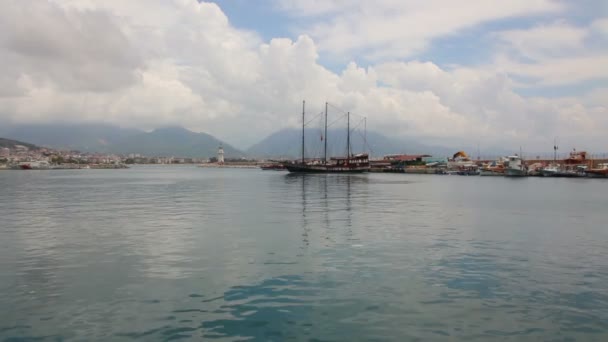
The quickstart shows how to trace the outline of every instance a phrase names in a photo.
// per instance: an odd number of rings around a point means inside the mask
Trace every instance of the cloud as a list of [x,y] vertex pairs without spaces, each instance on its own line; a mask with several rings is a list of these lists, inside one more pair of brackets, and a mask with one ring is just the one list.
[[557,2],[548,0],[521,0],[494,2],[479,0],[460,2],[440,0],[423,1],[409,0],[402,1],[388,0],[367,1],[363,2],[335,0],[330,1],[278,0],[280,8],[290,15],[307,17],[313,22],[302,30],[310,33],[322,50],[328,52],[336,58],[350,60],[355,55],[361,55],[369,61],[376,61],[390,59],[402,59],[422,51],[429,47],[433,39],[443,36],[452,35],[458,32],[490,21],[518,17],[524,17],[561,11],[565,7]]
[[608,78],[608,46],[598,44],[598,40],[594,37],[594,33],[602,27],[603,20],[599,20],[587,26],[577,27],[562,21],[539,25],[526,29],[520,29],[497,32],[491,35],[497,39],[498,48],[494,63],[491,67],[515,76],[523,77],[527,80],[518,84],[523,87],[556,86],[580,83],[592,80],[599,80]]
[[94,91],[103,91],[131,85],[137,81],[137,69],[143,61],[120,28],[117,19],[108,13],[101,11],[77,11],[64,10],[50,2],[25,0],[3,2],[0,15],[0,59],[5,66],[10,66],[8,75],[18,82],[19,78],[26,75],[32,83],[43,86],[48,84],[68,90],[84,89]]
[[528,29],[520,29],[504,31],[497,33],[497,39],[504,42],[507,49],[511,49],[517,54],[528,59],[537,61],[547,58],[569,56],[580,51],[584,46],[584,40],[588,36],[589,32],[586,28],[576,27],[563,22],[556,22],[548,25],[541,25]]
[[[424,139],[430,144],[445,144],[456,147],[484,142],[509,148],[523,145],[541,147],[556,134],[587,143],[589,147],[606,148],[607,113],[600,90],[587,96],[558,98],[524,97],[515,91],[521,84],[513,76],[533,77],[538,84],[568,84],[602,75],[603,55],[556,56],[556,45],[578,53],[581,38],[585,45],[587,35],[578,33],[576,27],[554,22],[527,30],[492,33],[500,39],[502,58],[479,66],[441,66],[431,61],[379,61],[364,67],[349,61],[341,71],[335,72],[323,66],[320,59],[333,36],[299,35],[297,39],[275,38],[264,42],[256,32],[235,28],[216,4],[186,0],[154,2],[140,1],[89,1],[85,0],[39,1],[0,2],[0,61],[9,67],[0,77],[0,122],[38,122],[71,121],[104,122],[147,129],[168,125],[181,125],[194,130],[208,132],[242,147],[255,143],[267,134],[287,126],[298,126],[302,99],[306,99],[309,115],[321,112],[325,101],[369,118],[367,127],[394,136]],[[381,47],[396,44],[397,51],[415,50],[429,44],[432,38],[483,22],[507,17],[558,11],[562,8],[550,1],[514,2],[502,4],[475,3],[473,14],[469,3],[443,9],[456,16],[450,19],[443,14],[417,30],[423,37],[411,45],[407,38],[413,33],[392,33],[408,31],[388,14],[388,36],[345,25],[344,29],[361,41],[347,42],[340,51],[350,53],[371,43]],[[318,7],[308,7],[309,2],[280,3],[287,8],[302,8],[303,15],[329,18],[325,24],[335,28],[339,17],[369,11],[372,20],[361,25],[370,25],[384,13],[370,5],[335,1],[317,2]],[[417,2],[394,2],[398,16],[414,16],[413,27],[428,19],[429,4]],[[573,35],[552,39],[553,44],[535,46],[534,41],[561,32],[562,26]],[[519,52],[538,57],[539,63],[521,62]],[[434,23],[445,20],[445,27]]]

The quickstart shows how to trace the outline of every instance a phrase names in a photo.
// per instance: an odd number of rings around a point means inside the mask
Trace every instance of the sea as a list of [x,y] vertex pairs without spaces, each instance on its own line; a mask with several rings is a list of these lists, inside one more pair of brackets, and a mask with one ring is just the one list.
[[266,341],[608,341],[608,179],[517,178],[394,174],[324,175],[294,175],[276,171],[185,166],[138,166],[125,170],[0,171],[0,341],[167,341],[171,340]]

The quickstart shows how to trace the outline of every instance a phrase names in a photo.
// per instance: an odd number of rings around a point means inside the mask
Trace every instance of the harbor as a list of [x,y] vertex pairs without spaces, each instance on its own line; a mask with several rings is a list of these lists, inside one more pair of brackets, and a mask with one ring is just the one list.
[[[471,159],[464,151],[459,151],[450,158],[436,157],[428,155],[409,155],[403,154],[387,155],[380,158],[370,159],[368,172],[377,173],[393,173],[439,175],[480,176],[525,177],[594,178],[608,178],[608,158],[587,158],[587,153],[583,151],[572,151],[567,158],[559,159],[538,159],[527,160],[516,154],[495,159]],[[283,165],[289,165],[299,161],[285,161],[261,165],[260,169],[280,171],[287,170]],[[311,165],[323,164],[323,160],[310,158],[304,162]]]

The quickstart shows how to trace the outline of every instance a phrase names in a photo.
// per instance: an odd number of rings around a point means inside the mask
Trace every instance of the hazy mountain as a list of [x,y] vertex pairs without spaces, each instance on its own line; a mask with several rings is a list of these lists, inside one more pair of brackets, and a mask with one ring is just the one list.
[[4,128],[0,133],[8,138],[27,141],[37,145],[50,147],[58,149],[68,149],[92,152],[97,151],[104,151],[108,150],[109,146],[127,137],[139,134],[143,132],[135,129],[127,129],[105,124],[29,124],[27,125],[18,125]]
[[[367,131],[365,150],[378,157],[388,154],[406,153],[411,154],[420,154],[424,153],[441,156],[447,156],[454,153],[453,149],[444,147],[424,145],[413,141],[400,140],[387,137],[379,133]],[[247,150],[248,155],[256,157],[281,157],[292,158],[301,156],[301,130],[295,129],[283,129],[272,134]],[[346,155],[346,132],[342,129],[330,129],[328,133],[328,155],[333,156]],[[306,155],[311,157],[316,156],[322,156],[324,143],[321,137],[321,129],[307,129],[305,133],[306,147]],[[363,134],[355,131],[351,136],[351,144],[353,153],[363,152],[364,148]]]
[[157,129],[153,132],[136,134],[121,140],[109,147],[111,152],[124,154],[137,153],[148,156],[171,156],[209,158],[217,155],[218,146],[222,144],[226,158],[232,158],[245,156],[242,152],[212,136],[205,133],[196,133],[180,127],[169,127]]
[[126,154],[133,153],[152,156],[201,157],[208,158],[216,155],[219,144],[223,144],[226,158],[237,157],[243,157],[244,153],[206,133],[196,133],[180,127],[173,127],[161,128],[151,132],[146,132],[134,129],[128,129],[106,124],[37,124],[35,125],[20,125],[0,128],[0,134],[8,138],[27,141],[40,146],[45,146],[60,149],[69,149],[90,152],[101,152]]
[[3,138],[0,138],[0,148],[14,148],[15,145],[21,145],[26,147],[30,149],[31,150],[35,150],[39,149],[39,147],[32,144],[20,141]]

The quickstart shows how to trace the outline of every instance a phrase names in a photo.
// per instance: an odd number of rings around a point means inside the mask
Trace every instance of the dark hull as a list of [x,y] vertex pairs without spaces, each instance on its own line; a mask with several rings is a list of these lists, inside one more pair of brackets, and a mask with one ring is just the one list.
[[294,173],[360,173],[369,172],[370,168],[365,166],[349,167],[337,167],[321,165],[285,165],[285,167],[289,172]]
[[588,171],[587,172],[587,176],[591,178],[608,178],[608,173],[602,170],[603,171],[598,171],[590,170]]
[[270,171],[281,171],[285,170],[285,167],[281,165],[282,166],[263,166],[259,167],[263,170]]

